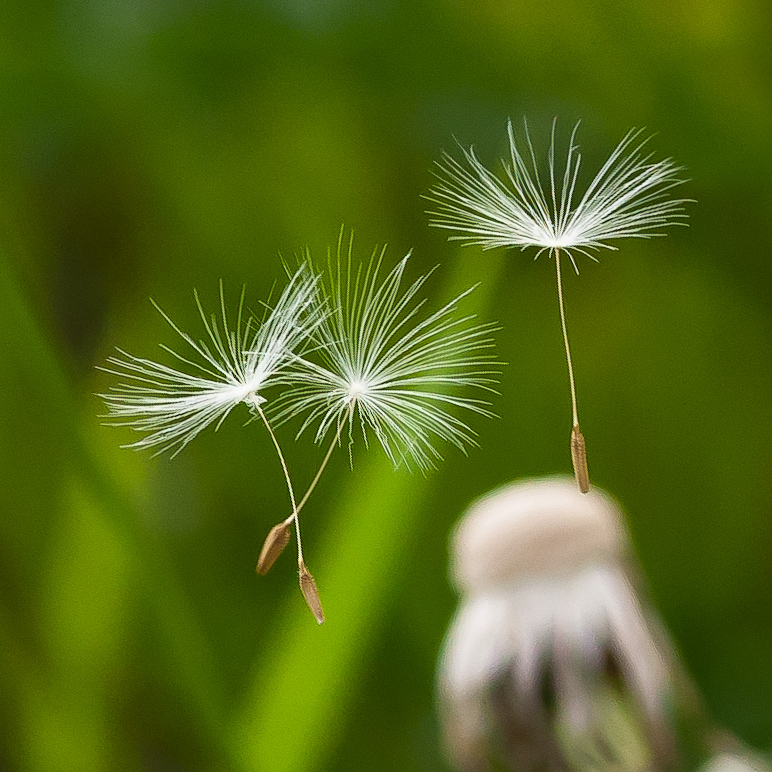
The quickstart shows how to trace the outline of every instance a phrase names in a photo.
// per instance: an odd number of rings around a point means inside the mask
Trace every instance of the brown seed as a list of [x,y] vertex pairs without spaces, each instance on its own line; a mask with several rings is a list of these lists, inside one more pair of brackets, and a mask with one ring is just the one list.
[[571,453],[573,466],[576,480],[580,490],[583,493],[588,493],[590,489],[590,482],[587,463],[586,448],[585,440],[580,430],[578,425],[574,425],[571,435]]
[[291,521],[285,521],[273,527],[267,536],[263,545],[256,568],[257,573],[264,575],[268,572],[274,563],[288,543],[290,538],[290,531]]
[[300,572],[300,587],[306,601],[318,624],[322,625],[325,619],[317,587],[312,575],[309,572],[304,563],[301,563],[299,568]]

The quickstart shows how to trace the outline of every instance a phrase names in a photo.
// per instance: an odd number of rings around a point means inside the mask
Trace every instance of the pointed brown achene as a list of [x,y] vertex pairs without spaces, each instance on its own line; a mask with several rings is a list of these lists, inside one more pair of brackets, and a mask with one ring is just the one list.
[[572,460],[575,477],[579,488],[582,493],[588,493],[590,489],[590,483],[587,462],[585,440],[577,423],[572,430],[570,443]]
[[257,573],[264,575],[270,570],[276,560],[289,542],[291,534],[291,526],[294,520],[294,515],[282,522],[272,528],[266,538],[261,551],[256,568]]
[[302,561],[299,567],[300,574],[299,575],[300,587],[305,599],[317,622],[320,626],[325,620],[325,618],[318,590],[313,577],[308,570]]

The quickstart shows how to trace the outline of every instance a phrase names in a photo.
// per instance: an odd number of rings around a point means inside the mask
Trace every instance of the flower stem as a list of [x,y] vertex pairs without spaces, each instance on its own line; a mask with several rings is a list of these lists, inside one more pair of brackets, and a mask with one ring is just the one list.
[[589,476],[587,466],[586,450],[585,441],[579,427],[576,392],[573,367],[568,337],[564,303],[560,255],[560,250],[556,248],[554,252],[558,296],[561,325],[569,377],[570,390],[572,407],[572,428],[570,445],[572,460],[576,481],[582,493],[587,493],[590,487]]
[[299,509],[296,504],[294,492],[285,459],[277,439],[262,409],[259,407],[256,408],[272,440],[278,455],[284,474],[293,510],[292,514],[287,520],[294,520],[297,540],[298,556],[298,565],[304,565],[301,537],[298,515]]
[[329,461],[333,451],[340,439],[343,427],[352,415],[356,400],[352,400],[346,414],[341,420],[338,426],[336,433],[316,474],[310,485],[297,507],[296,512],[301,510],[313,491]]

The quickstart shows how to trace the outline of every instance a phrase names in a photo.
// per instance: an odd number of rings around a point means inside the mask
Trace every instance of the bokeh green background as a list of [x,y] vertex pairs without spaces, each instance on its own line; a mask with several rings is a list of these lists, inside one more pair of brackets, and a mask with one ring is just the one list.
[[[582,418],[594,480],[623,502],[651,592],[714,716],[757,748],[772,747],[772,116],[772,8],[766,0],[546,0],[4,0],[0,19],[0,771],[149,770],[317,772],[324,770],[443,771],[434,712],[433,667],[455,599],[446,579],[446,536],[465,506],[481,493],[516,477],[568,471],[569,400],[550,262],[519,254],[462,249],[427,227],[424,200],[440,150],[471,142],[490,165],[505,151],[505,121],[527,115],[542,139],[554,115],[567,127],[577,120],[588,167],[598,162],[632,125],[656,131],[653,147],[687,167],[690,224],[663,239],[627,242],[565,280]],[[147,301],[152,296],[185,328],[198,331],[192,288],[212,307],[220,278],[235,300],[243,283],[254,307],[282,272],[280,260],[308,247],[321,258],[343,224],[354,228],[359,255],[386,241],[393,260],[414,247],[413,274],[439,264],[431,285],[434,303],[479,280],[470,308],[502,324],[497,346],[505,367],[495,421],[475,420],[481,444],[466,457],[451,448],[439,470],[425,478],[390,469],[378,449],[356,449],[353,472],[340,452],[304,514],[307,560],[322,590],[328,622],[319,629],[301,601],[292,560],[285,556],[264,579],[252,571],[265,532],[287,512],[286,491],[267,436],[234,414],[218,432],[207,431],[174,460],[118,449],[130,434],[100,426],[98,393],[112,380],[95,369],[118,346],[152,357],[175,336]],[[322,453],[287,429],[280,434],[300,489]]]

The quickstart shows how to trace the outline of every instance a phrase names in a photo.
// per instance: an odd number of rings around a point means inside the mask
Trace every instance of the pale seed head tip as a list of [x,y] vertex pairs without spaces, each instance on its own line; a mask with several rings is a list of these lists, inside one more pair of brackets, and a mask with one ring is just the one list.
[[290,523],[285,521],[273,527],[270,531],[266,538],[261,551],[256,568],[257,573],[264,575],[268,572],[276,560],[287,545],[290,538]]
[[300,587],[307,604],[312,612],[318,624],[321,625],[325,620],[318,589],[313,577],[303,563],[301,563],[299,580],[300,582]]

